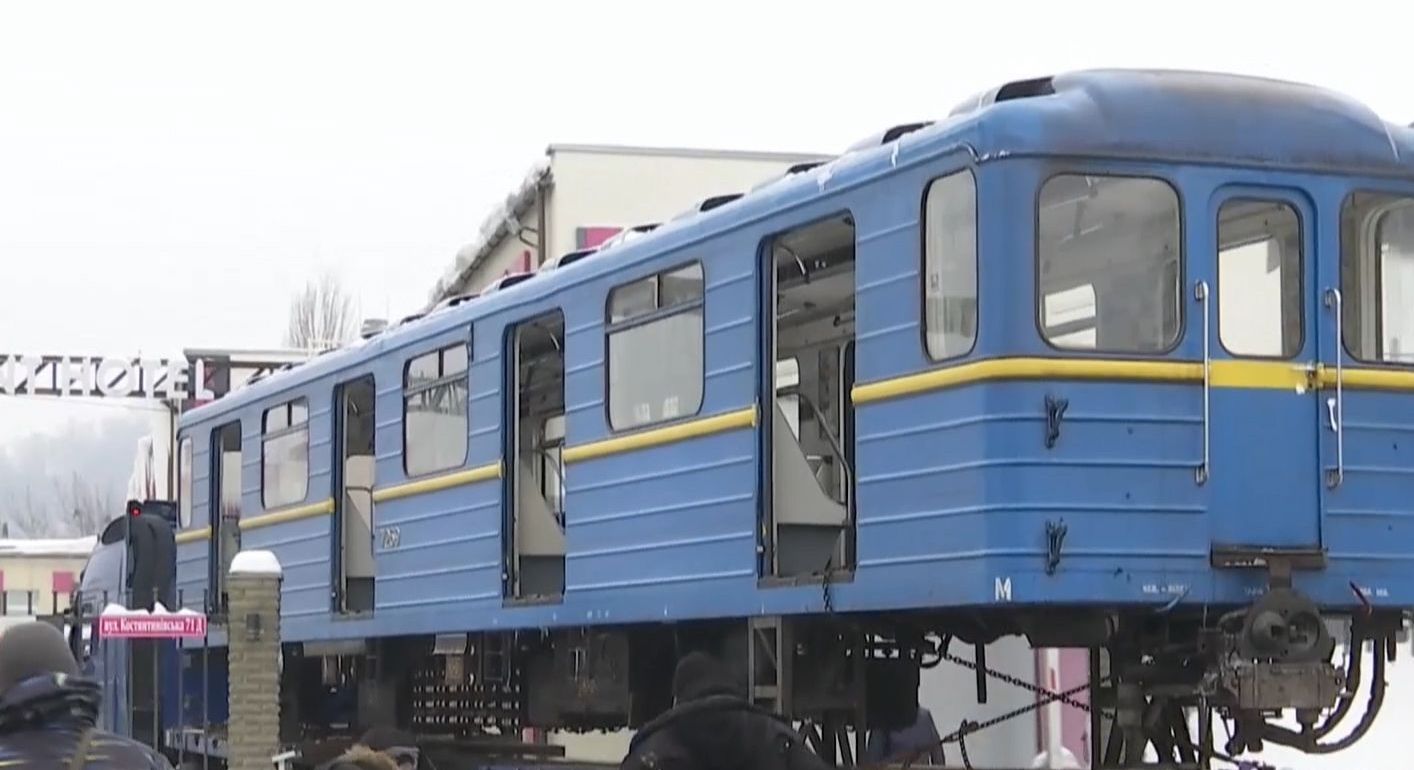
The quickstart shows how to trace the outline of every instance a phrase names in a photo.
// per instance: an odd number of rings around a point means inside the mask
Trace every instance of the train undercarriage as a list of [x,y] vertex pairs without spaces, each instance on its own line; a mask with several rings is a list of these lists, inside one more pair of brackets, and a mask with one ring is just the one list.
[[[986,703],[991,687],[1022,687],[1036,694],[1033,703],[987,720],[938,725],[949,766],[988,766],[966,752],[968,736],[1031,713],[1057,700],[1088,712],[1091,722],[1089,755],[1095,768],[1151,766],[1203,768],[1278,744],[1317,754],[1347,748],[1367,732],[1383,704],[1385,667],[1393,659],[1403,614],[1368,607],[1342,618],[1325,617],[1276,573],[1267,591],[1250,606],[1196,611],[1184,606],[1114,611],[962,611],[778,617],[623,627],[480,633],[374,640],[345,649],[311,644],[286,652],[284,738],[294,744],[374,724],[397,724],[433,741],[484,749],[499,740],[513,753],[531,750],[520,744],[523,727],[583,733],[638,727],[671,706],[673,662],[690,650],[708,651],[733,664],[741,685],[756,703],[791,718],[818,754],[840,767],[859,764],[868,731],[902,729],[913,722],[922,670],[941,665],[960,665],[975,671],[976,692],[957,692],[958,701]],[[1087,648],[1091,659],[1090,683],[1058,693],[991,669],[985,661],[986,644],[1008,635],[1024,635],[1035,648]],[[347,698],[343,709],[332,705],[340,692]]]

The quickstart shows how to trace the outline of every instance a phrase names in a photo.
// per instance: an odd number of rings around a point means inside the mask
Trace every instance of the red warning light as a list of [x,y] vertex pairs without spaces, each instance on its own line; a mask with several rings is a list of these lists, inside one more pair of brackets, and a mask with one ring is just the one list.
[[134,501],[129,503],[128,508],[128,512],[129,516],[134,517],[140,516],[142,512],[142,508],[140,503]]

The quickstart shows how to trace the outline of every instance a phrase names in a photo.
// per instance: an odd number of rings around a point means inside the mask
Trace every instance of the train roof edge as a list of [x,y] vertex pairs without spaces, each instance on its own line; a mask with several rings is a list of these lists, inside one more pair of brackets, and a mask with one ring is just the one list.
[[1414,129],[1383,121],[1367,106],[1343,94],[1311,85],[1244,75],[1176,70],[1091,69],[1011,81],[980,93],[955,106],[944,120],[900,124],[860,141],[834,160],[797,166],[741,194],[723,193],[635,238],[627,238],[497,288],[429,312],[415,313],[394,326],[332,353],[279,372],[181,416],[181,426],[198,423],[311,380],[349,368],[365,358],[420,342],[517,303],[527,290],[558,292],[671,251],[815,196],[828,194],[824,179],[834,188],[871,177],[899,163],[969,149],[978,163],[1018,155],[1079,155],[1193,163],[1232,162],[1327,168],[1414,176]]

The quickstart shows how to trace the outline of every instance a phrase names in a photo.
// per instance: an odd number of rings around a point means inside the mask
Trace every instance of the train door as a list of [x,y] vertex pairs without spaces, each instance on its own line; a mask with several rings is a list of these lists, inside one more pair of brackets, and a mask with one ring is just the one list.
[[762,570],[766,576],[788,579],[817,576],[853,569],[855,546],[852,405],[855,292],[855,226],[851,214],[841,214],[772,236],[763,251],[762,310],[763,356],[774,365],[763,366],[761,440],[763,481]]
[[330,529],[335,611],[348,614],[371,612],[375,605],[375,567],[373,546],[375,461],[375,380],[370,375],[337,385],[335,392],[335,428],[333,478],[334,518]]
[[507,597],[519,600],[557,600],[564,595],[566,546],[563,447],[565,436],[564,365],[564,314],[558,310],[513,326],[507,338],[505,448],[508,465],[505,483]]
[[1216,223],[1215,287],[1197,286],[1199,321],[1207,336],[1205,349],[1209,413],[1204,421],[1206,462],[1202,472],[1215,505],[1210,510],[1213,544],[1218,549],[1274,548],[1299,549],[1320,546],[1320,481],[1311,481],[1320,462],[1319,393],[1310,380],[1326,330],[1315,269],[1312,206],[1300,195],[1268,188],[1235,187],[1221,190],[1213,201],[1210,221]]
[[212,457],[210,503],[209,507],[212,532],[210,542],[209,566],[211,571],[208,584],[211,588],[208,613],[221,614],[226,610],[225,585],[231,562],[240,549],[241,465],[241,426],[239,421],[220,426],[212,434]]

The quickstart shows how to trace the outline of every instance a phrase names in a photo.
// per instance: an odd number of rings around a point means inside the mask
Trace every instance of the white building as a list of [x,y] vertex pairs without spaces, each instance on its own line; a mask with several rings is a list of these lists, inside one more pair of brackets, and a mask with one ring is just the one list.
[[449,297],[476,291],[505,274],[531,271],[544,262],[575,250],[597,246],[623,229],[667,220],[713,196],[744,192],[798,164],[826,160],[828,156],[800,153],[781,153],[562,144],[550,146],[518,186],[483,222],[478,238],[459,251],[454,263],[432,291],[431,305]]
[[41,616],[61,613],[69,607],[71,593],[77,588],[78,578],[97,541],[95,536],[66,539],[0,539],[0,622],[0,629]]

